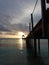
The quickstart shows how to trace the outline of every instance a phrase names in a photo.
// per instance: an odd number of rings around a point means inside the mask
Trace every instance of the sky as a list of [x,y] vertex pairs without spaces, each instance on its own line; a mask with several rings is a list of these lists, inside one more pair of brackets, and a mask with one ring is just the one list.
[[[32,13],[36,0],[0,0],[0,14],[2,17],[6,17],[7,21],[8,21],[13,24],[16,24],[14,23],[18,24],[19,23],[28,24],[28,23],[30,20],[30,14]],[[36,5],[39,7],[37,8],[40,8],[40,6],[37,5],[39,5],[41,4]],[[37,15],[37,12],[36,13]]]
[[[11,29],[18,31],[19,30],[24,31],[28,31],[29,27],[28,26],[30,21],[31,23],[31,14],[33,11],[36,0],[0,0],[0,25],[2,25],[9,30],[13,30]],[[35,10],[33,14],[33,18],[34,22],[33,21],[34,25],[37,24],[38,20],[39,21],[41,17],[41,7],[40,0],[38,0],[38,2]]]

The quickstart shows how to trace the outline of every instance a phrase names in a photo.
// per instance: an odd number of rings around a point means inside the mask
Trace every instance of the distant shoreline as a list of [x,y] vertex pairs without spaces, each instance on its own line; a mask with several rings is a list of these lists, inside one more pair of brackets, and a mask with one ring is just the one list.
[[25,38],[0,38],[1,39],[27,39]]

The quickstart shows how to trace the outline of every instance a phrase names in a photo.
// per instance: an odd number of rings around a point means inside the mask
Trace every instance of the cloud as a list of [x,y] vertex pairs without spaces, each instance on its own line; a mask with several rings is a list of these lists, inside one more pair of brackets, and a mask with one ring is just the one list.
[[29,31],[29,29],[27,25],[26,24],[22,24],[21,23],[17,24],[13,24],[12,26],[12,29],[16,31]]
[[[36,0],[0,0],[0,24],[4,25],[5,27],[12,30],[12,28],[14,29],[15,28],[17,30],[25,30],[25,28],[24,24],[26,24],[26,30],[28,27],[28,25],[31,20],[31,16],[30,15],[33,11],[33,10]],[[41,7],[40,1],[39,1],[36,7],[35,11],[33,15],[35,16],[33,16],[34,18],[34,23],[35,25],[38,21],[39,19],[40,21],[41,15],[41,11],[40,7],[41,9],[40,5]],[[48,6],[48,5],[47,4],[47,6]],[[20,23],[21,23],[21,24],[20,25]],[[12,27],[12,26],[13,26],[14,27]]]
[[11,18],[10,22],[13,23],[17,23],[21,22],[22,18],[23,20],[24,18],[25,17],[32,12],[33,6],[33,4],[35,0],[31,1],[33,0],[0,0],[0,12],[5,14],[11,16]]
[[[26,31],[24,30],[28,31],[27,27],[28,29],[28,24],[30,20],[30,13],[32,12],[33,6],[35,0],[0,0],[0,25],[1,25],[10,30],[14,30],[13,29],[17,30],[21,30]],[[23,25],[26,24],[26,26]],[[20,25],[20,23],[21,23],[21,24]]]

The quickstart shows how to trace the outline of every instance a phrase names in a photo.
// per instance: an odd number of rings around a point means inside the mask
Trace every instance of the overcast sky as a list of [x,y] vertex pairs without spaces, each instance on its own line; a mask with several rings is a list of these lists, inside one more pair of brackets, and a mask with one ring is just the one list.
[[[30,20],[30,14],[32,13],[34,5],[36,1],[37,0],[0,0],[0,13],[3,17],[4,16],[8,18],[7,21],[9,19],[11,23],[28,23]],[[38,5],[39,5],[39,4],[38,3]],[[37,12],[36,11],[36,13],[37,13]]]
[[[33,10],[36,0],[0,0],[0,23],[2,20],[2,22],[6,21],[6,23],[10,23],[9,22],[12,24],[18,24],[22,23],[28,25],[31,20],[29,19],[31,19],[30,15],[33,11]],[[37,24],[38,20],[40,20],[41,16],[41,5],[40,7],[41,3],[40,5],[40,0],[39,0],[36,7],[35,11],[33,15],[34,19],[34,26],[36,22]]]

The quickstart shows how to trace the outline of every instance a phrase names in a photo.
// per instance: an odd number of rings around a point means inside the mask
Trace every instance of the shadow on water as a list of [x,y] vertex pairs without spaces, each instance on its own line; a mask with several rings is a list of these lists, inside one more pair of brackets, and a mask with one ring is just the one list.
[[38,55],[36,54],[35,53],[31,44],[30,45],[31,41],[26,40],[26,44],[27,52],[27,59],[28,65],[47,65],[45,64],[44,63],[44,62],[40,56],[36,56]]

